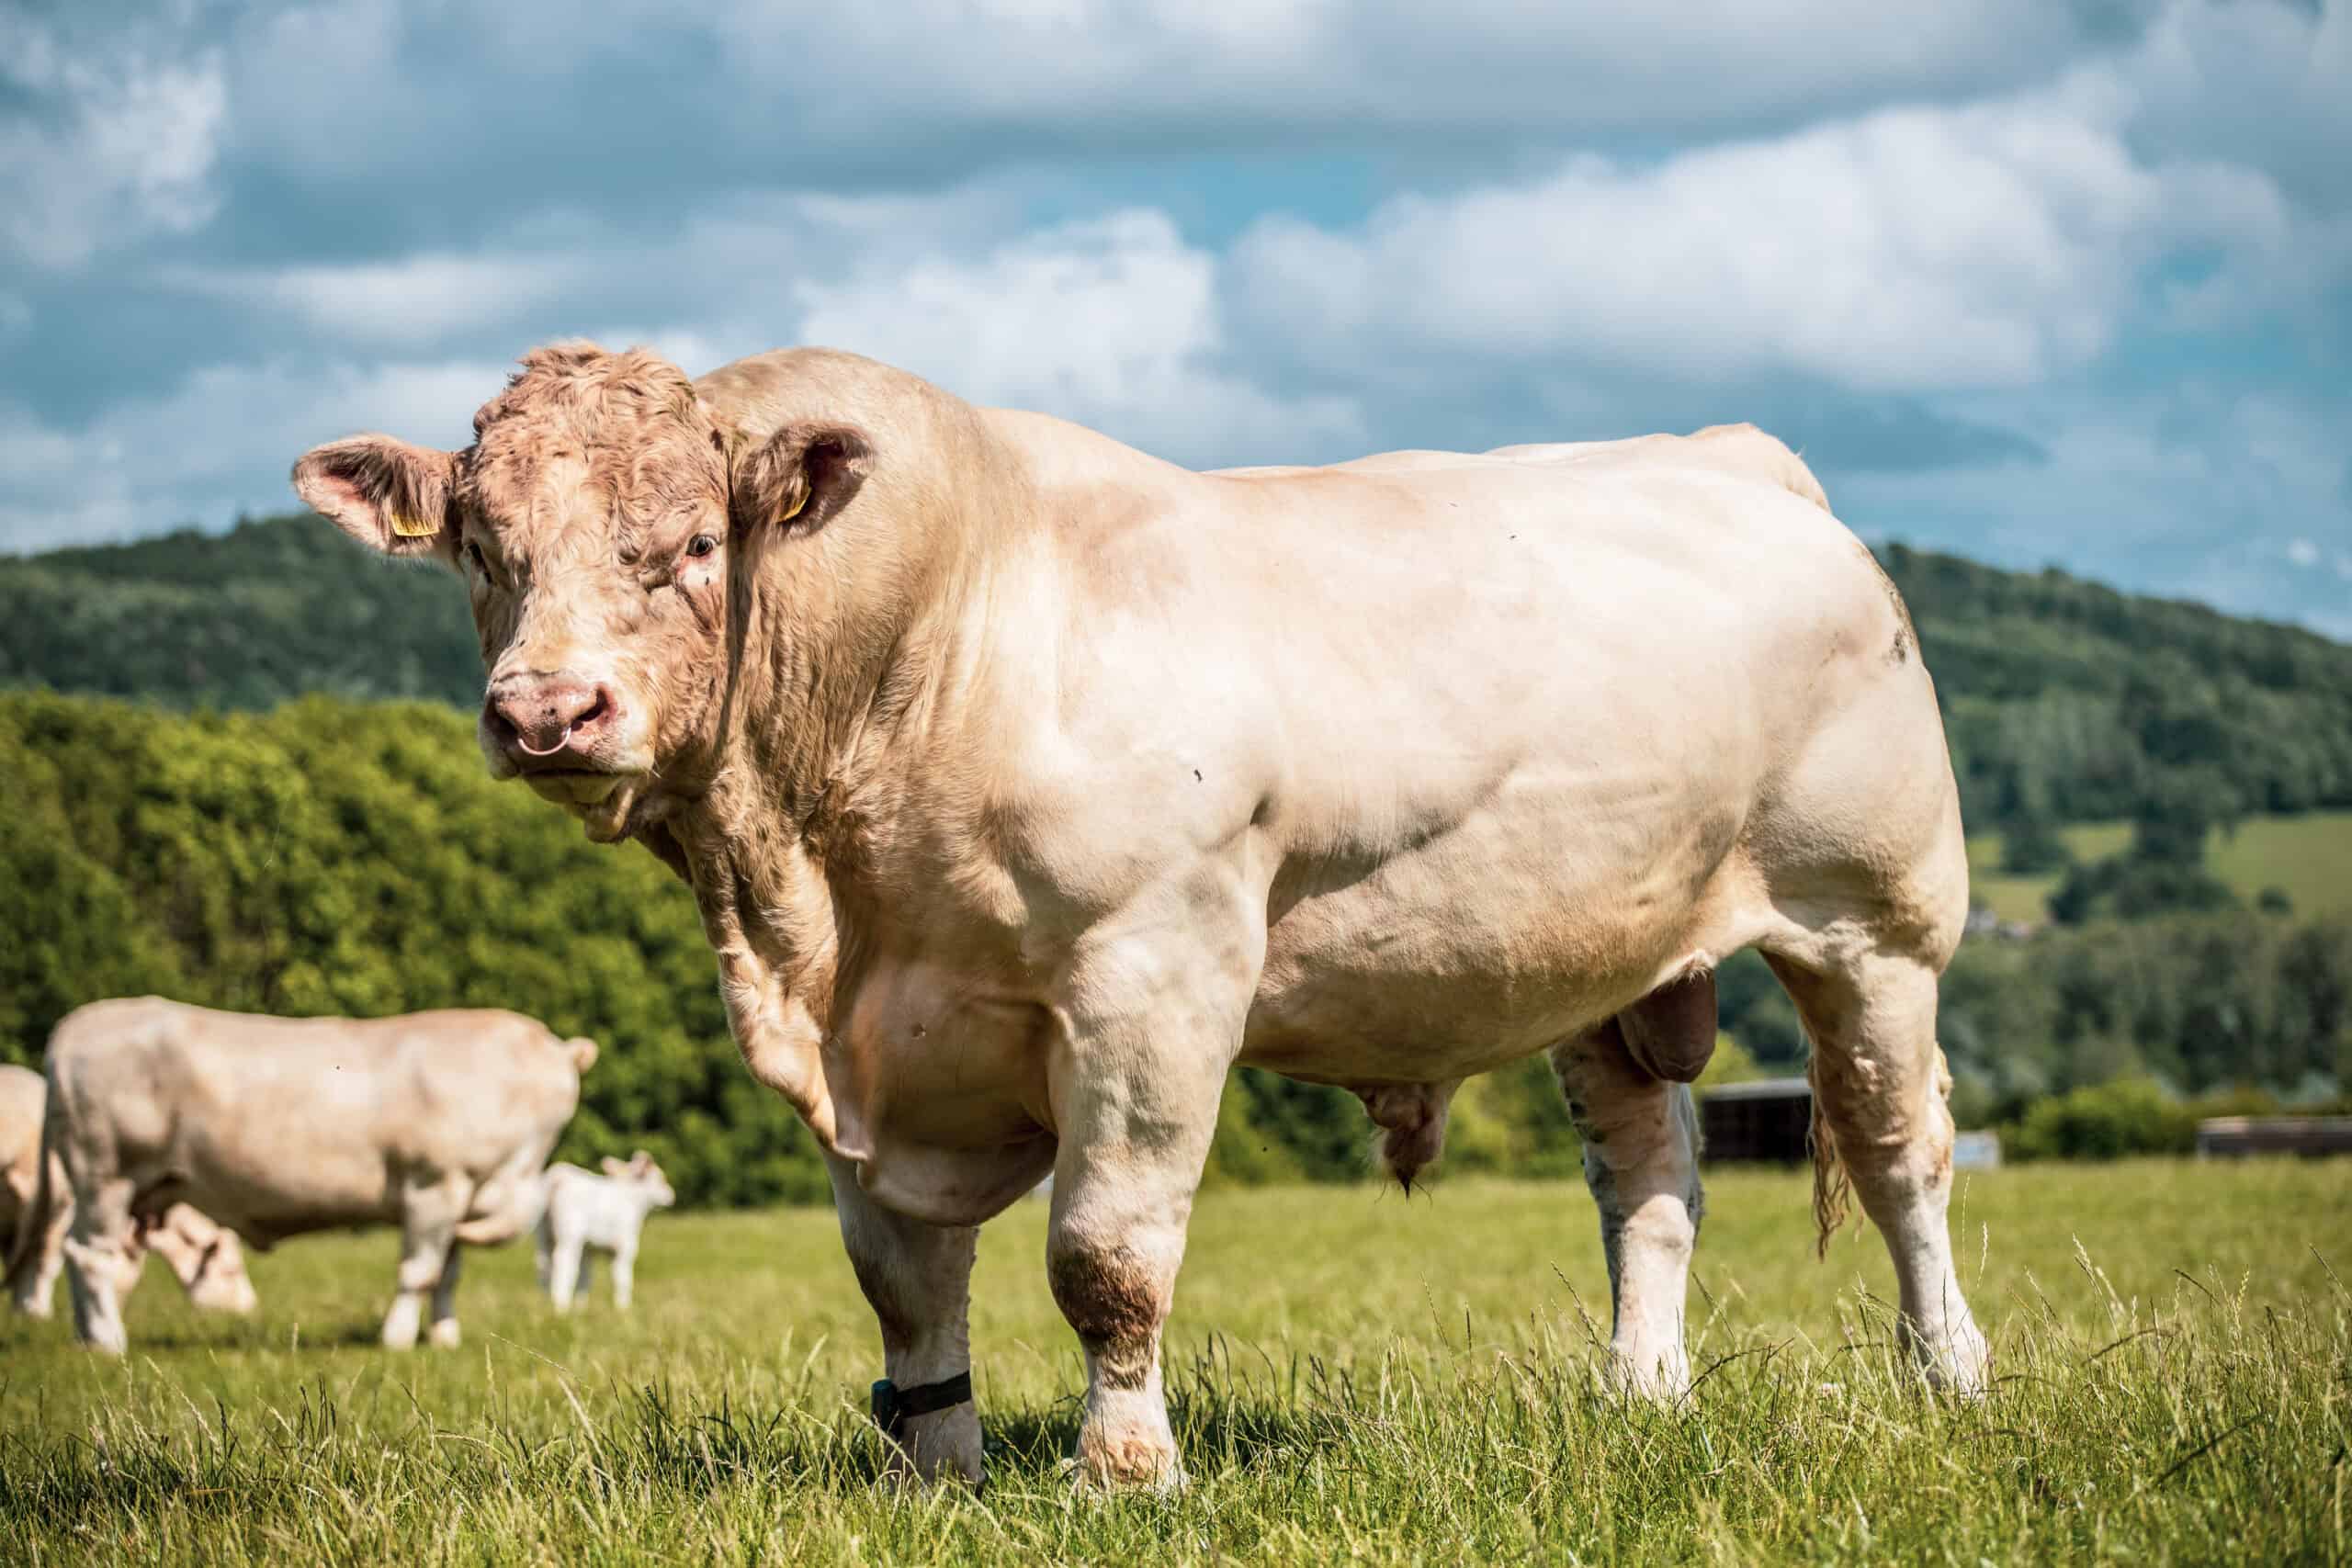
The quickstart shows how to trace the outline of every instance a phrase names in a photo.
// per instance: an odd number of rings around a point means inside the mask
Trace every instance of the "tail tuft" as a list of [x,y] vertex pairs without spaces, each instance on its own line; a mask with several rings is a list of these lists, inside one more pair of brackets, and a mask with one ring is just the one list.
[[1835,1133],[1826,1118],[1815,1063],[1808,1063],[1807,1077],[1813,1087],[1807,1143],[1814,1168],[1813,1214],[1816,1229],[1816,1255],[1825,1259],[1831,1237],[1849,1218],[1852,1192],[1849,1173],[1838,1149]]

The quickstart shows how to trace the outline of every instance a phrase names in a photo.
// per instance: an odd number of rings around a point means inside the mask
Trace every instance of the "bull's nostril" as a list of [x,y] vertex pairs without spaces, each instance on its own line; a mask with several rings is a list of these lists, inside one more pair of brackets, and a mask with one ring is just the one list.
[[605,716],[611,710],[608,694],[604,687],[598,686],[591,694],[591,701],[571,721],[573,728],[585,728]]

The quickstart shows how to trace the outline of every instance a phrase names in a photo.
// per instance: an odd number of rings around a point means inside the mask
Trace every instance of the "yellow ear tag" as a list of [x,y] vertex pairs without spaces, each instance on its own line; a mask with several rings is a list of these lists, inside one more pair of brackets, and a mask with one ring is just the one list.
[[439,532],[439,525],[410,515],[395,513],[390,519],[392,531],[397,536],[413,538],[428,537]]
[[808,500],[808,492],[805,491],[797,498],[789,509],[781,513],[777,520],[780,523],[789,522],[799,514],[804,509]]

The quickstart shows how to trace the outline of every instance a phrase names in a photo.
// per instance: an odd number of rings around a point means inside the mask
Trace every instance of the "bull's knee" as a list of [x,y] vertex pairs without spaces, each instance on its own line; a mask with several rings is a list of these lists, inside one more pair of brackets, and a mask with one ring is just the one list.
[[1168,1290],[1161,1272],[1133,1249],[1116,1246],[1059,1246],[1049,1256],[1049,1282],[1057,1303],[1099,1371],[1102,1383],[1117,1391],[1141,1389],[1156,1371],[1159,1329],[1168,1310]]

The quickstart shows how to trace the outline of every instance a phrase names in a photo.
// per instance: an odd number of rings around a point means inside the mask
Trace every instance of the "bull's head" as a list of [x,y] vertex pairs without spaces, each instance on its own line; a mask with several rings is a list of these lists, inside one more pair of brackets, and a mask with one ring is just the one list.
[[598,840],[621,837],[653,782],[689,775],[716,757],[728,673],[731,571],[759,530],[776,537],[818,531],[854,495],[867,473],[868,443],[854,427],[797,423],[750,440],[713,415],[681,370],[650,354],[568,344],[532,352],[504,390],[476,413],[474,445],[454,454],[369,434],[317,446],[294,466],[293,484],[305,502],[364,544],[390,556],[437,559],[465,578],[488,677],[478,737],[494,776],[525,778],[541,795],[567,806]]

